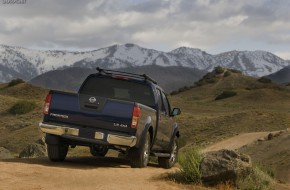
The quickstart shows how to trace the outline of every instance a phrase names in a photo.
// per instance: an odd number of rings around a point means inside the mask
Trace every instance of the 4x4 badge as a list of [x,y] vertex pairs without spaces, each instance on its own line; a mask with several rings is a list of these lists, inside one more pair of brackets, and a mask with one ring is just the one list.
[[96,98],[94,97],[90,97],[89,100],[90,103],[95,103],[96,102]]

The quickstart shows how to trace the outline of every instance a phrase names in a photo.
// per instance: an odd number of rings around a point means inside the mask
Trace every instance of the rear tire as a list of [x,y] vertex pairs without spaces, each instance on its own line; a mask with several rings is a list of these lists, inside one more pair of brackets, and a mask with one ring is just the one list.
[[68,145],[58,144],[47,144],[47,151],[49,159],[54,162],[60,162],[64,161],[64,160],[66,157],[68,150]]
[[131,166],[133,168],[142,168],[147,166],[149,161],[150,149],[150,136],[149,132],[147,132],[144,143],[139,149],[135,148],[133,148],[129,150],[129,154]]
[[176,137],[175,136],[174,141],[171,147],[171,151],[170,155],[171,154],[169,158],[159,157],[158,156],[158,160],[159,166],[160,166],[166,169],[168,169],[172,167],[173,167],[176,162],[178,154],[178,147],[179,149],[178,142],[178,138]]

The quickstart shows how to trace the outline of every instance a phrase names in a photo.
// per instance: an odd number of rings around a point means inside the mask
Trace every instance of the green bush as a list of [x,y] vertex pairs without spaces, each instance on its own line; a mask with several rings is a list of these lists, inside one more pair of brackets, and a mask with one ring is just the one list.
[[192,86],[185,86],[180,88],[176,91],[174,91],[169,94],[171,95],[175,95],[180,93],[191,89],[192,88],[194,87]]
[[25,114],[35,109],[37,105],[36,103],[31,101],[27,101],[23,100],[24,101],[19,101],[15,104],[9,109],[9,113],[17,115],[15,114]]
[[199,183],[201,182],[201,178],[200,165],[202,158],[202,156],[198,148],[190,148],[189,150],[188,148],[185,154],[179,156],[178,161],[181,166],[181,170],[172,174],[169,175],[169,179],[170,178],[175,181],[183,183]]
[[250,174],[243,179],[239,179],[237,183],[239,189],[256,190],[273,190],[274,188],[274,181],[272,177],[268,174],[267,173],[262,171],[259,167],[255,166],[252,170]]
[[237,73],[241,74],[242,72],[238,70],[234,69],[228,69],[233,73]]
[[207,83],[203,80],[198,80],[200,81],[196,81],[195,84],[194,82],[195,86],[202,86],[206,84]]
[[8,83],[8,87],[11,87],[21,83],[22,83],[26,82],[21,79],[17,78],[17,79],[12,80]]
[[220,67],[222,66],[217,66],[217,68],[216,66],[214,70],[216,74],[222,74],[224,72],[224,68]]
[[207,83],[211,83],[212,84],[218,81],[216,80],[218,79],[212,78],[211,79],[207,79],[205,80]]
[[206,74],[206,76],[205,74],[201,80],[210,79],[215,78],[215,73],[211,72],[209,73]]
[[223,91],[222,93],[215,98],[215,100],[218,100],[227,98],[232,97],[237,95],[238,94],[234,91]]
[[169,94],[171,95],[174,96],[172,95],[177,95],[178,93],[178,91],[174,91]]
[[231,75],[231,72],[227,70],[224,74],[224,77],[227,77]]
[[262,77],[260,78],[256,81],[263,83],[271,83],[272,82],[271,79],[265,78],[266,77]]

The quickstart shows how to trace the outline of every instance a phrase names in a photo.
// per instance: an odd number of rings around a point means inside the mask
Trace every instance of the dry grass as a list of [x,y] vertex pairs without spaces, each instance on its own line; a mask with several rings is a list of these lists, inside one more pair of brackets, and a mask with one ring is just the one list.
[[[29,144],[35,142],[44,135],[38,130],[38,124],[42,118],[42,113],[43,101],[48,91],[44,89],[30,85],[26,83],[21,83],[14,86],[8,87],[8,84],[1,84],[0,87],[0,142],[0,146],[5,147],[11,151],[16,155],[25,147]],[[34,110],[28,113],[21,115],[13,115],[8,112],[17,102],[29,100],[35,102],[36,106]]]
[[218,190],[235,190],[236,189],[231,183],[227,182],[219,184],[216,186],[215,185],[215,189]]
[[[173,107],[180,107],[183,114],[177,117],[181,132],[187,144],[195,143],[199,145],[205,145],[213,143],[225,138],[238,134],[248,132],[283,130],[290,126],[290,90],[281,86],[273,84],[264,84],[251,77],[247,77],[237,73],[233,73],[225,78],[219,78],[219,81],[214,84],[209,84],[191,89],[176,95],[170,97],[171,103]],[[230,98],[217,101],[214,100],[216,96],[226,90],[235,90],[238,95]],[[246,89],[251,88],[251,90]]]
[[[280,86],[273,84],[266,84],[258,82],[256,79],[242,75],[238,73],[232,73],[228,76],[217,75],[215,83],[206,84],[169,97],[171,101],[172,107],[180,107],[182,110],[182,115],[176,117],[180,127],[182,144],[185,148],[195,144],[199,146],[204,146],[237,134],[247,132],[283,130],[290,127],[290,86]],[[42,119],[42,113],[43,102],[48,90],[33,86],[26,83],[22,83],[8,88],[6,84],[0,84],[0,146],[6,147],[11,151],[17,153],[30,143],[34,142],[44,135],[38,130],[38,124]],[[31,100],[37,103],[37,107],[32,112],[21,115],[14,115],[8,114],[8,110],[19,100]],[[230,98],[217,101],[214,101],[215,97],[225,90],[235,90],[239,95]],[[89,154],[87,149],[80,148],[70,152],[71,156]]]

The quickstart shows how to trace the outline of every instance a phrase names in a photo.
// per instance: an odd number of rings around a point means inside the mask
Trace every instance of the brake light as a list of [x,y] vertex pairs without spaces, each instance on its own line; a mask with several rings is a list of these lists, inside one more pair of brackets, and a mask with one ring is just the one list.
[[133,112],[132,115],[132,119],[131,128],[137,128],[138,126],[139,120],[141,115],[140,108],[138,106],[134,106]]
[[123,80],[128,80],[128,77],[117,75],[115,76],[114,76],[111,78]]
[[43,110],[43,114],[47,115],[49,112],[51,100],[52,94],[49,93],[46,97],[44,106]]

